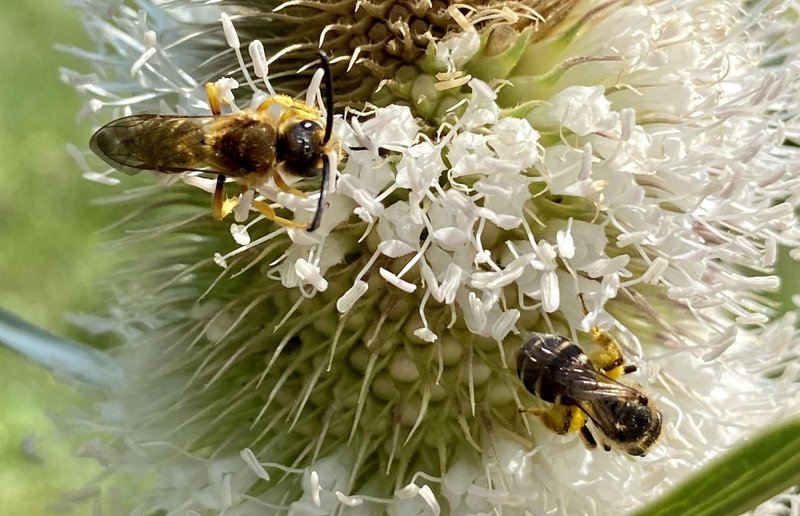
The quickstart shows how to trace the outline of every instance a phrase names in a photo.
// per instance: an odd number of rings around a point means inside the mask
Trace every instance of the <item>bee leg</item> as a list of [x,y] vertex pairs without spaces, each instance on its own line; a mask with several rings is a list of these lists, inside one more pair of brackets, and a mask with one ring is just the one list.
[[225,217],[224,206],[226,201],[225,196],[224,188],[226,176],[219,174],[221,175],[217,175],[216,184],[212,199],[212,213],[214,220],[220,221]]
[[275,173],[272,177],[276,186],[281,190],[288,193],[295,195],[299,197],[307,197],[307,194],[288,185],[282,178],[279,173]]
[[221,108],[217,86],[212,83],[207,83],[205,87],[211,111],[214,116],[219,116],[221,113]]
[[218,175],[217,177],[216,184],[212,199],[212,212],[214,220],[222,220],[223,216],[222,214],[224,201],[224,193],[225,175]]
[[262,201],[253,201],[251,206],[261,213],[265,217],[283,226],[291,228],[304,229],[309,225],[305,223],[301,223],[278,216],[270,205]]
[[309,233],[315,230],[319,227],[321,220],[322,212],[325,205],[325,194],[328,187],[330,172],[330,162],[326,153],[323,157],[323,166],[320,191],[318,201],[316,212],[311,224],[308,228]]
[[257,107],[256,111],[260,112],[269,110],[272,106],[277,105],[285,108],[276,121],[279,124],[287,119],[294,117],[305,118],[318,118],[318,114],[313,109],[298,101],[297,101],[286,95],[279,94],[266,99]]
[[[635,371],[636,367],[632,365],[625,365],[623,354],[618,342],[610,333],[595,326],[591,327],[592,342],[601,349],[588,354],[591,363],[596,369],[612,379],[616,379],[623,375]],[[589,314],[582,292],[578,294],[585,315]]]
[[578,431],[585,427],[586,420],[585,415],[574,407],[559,404],[555,404],[546,409],[536,408],[519,409],[520,412],[533,414],[538,417],[547,428],[560,435],[565,435],[569,433]]
[[[583,441],[585,445],[588,449],[593,449],[597,447],[597,443],[588,427],[584,425],[580,430],[580,434]],[[606,448],[606,445],[603,446]]]
[[214,192],[212,199],[212,215],[215,220],[219,221],[225,218],[239,204],[239,197],[228,199],[225,196],[224,188],[226,176],[222,175],[218,175]]
[[588,354],[591,362],[597,370],[602,372],[607,376],[615,380],[627,372],[627,367],[624,363],[624,358],[620,346],[614,337],[606,331],[596,328],[592,328],[592,342],[599,347],[599,350]]

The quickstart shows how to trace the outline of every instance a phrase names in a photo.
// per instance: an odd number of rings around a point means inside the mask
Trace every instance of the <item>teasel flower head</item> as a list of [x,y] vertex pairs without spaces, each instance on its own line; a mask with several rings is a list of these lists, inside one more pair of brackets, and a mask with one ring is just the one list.
[[[86,427],[105,436],[88,446],[116,475],[133,475],[144,484],[134,497],[138,511],[337,514],[620,513],[653,499],[702,464],[798,408],[796,312],[779,315],[764,295],[780,286],[773,272],[780,246],[798,259],[798,103],[797,7],[789,2],[683,1],[510,1],[458,3],[419,1],[171,2],[126,4],[83,0],[87,31],[98,43],[93,51],[77,50],[97,67],[89,76],[64,70],[64,77],[89,98],[83,113],[102,121],[132,113],[208,115],[203,83],[216,82],[227,110],[251,108],[276,91],[317,102],[316,48],[330,55],[335,96],[337,169],[319,230],[312,232],[278,226],[249,210],[255,198],[271,204],[288,219],[310,221],[316,201],[282,192],[270,182],[242,194],[230,224],[210,220],[207,193],[181,184],[145,184],[117,196],[132,207],[120,246],[132,262],[112,282],[117,302],[99,328],[116,330],[124,340],[115,353],[127,376]],[[587,450],[575,434],[559,437],[519,409],[545,405],[522,387],[514,359],[530,331],[561,335],[590,350],[592,327],[609,331],[622,343],[625,360],[639,368],[630,378],[663,413],[662,435],[646,456],[634,460],[619,450]],[[109,184],[130,181],[89,161],[86,176]],[[169,177],[211,191],[214,182],[199,172]],[[312,193],[319,183],[304,181],[295,186]]]

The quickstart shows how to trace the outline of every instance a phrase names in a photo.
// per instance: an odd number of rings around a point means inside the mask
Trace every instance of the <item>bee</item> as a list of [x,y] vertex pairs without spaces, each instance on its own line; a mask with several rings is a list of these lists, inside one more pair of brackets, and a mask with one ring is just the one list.
[[279,217],[268,203],[254,200],[252,206],[269,219],[285,226],[313,231],[320,225],[330,173],[329,153],[334,149],[331,141],[333,109],[332,81],[329,62],[325,53],[320,51],[321,66],[324,72],[327,118],[324,124],[318,109],[284,95],[275,95],[265,100],[256,109],[222,115],[217,87],[211,83],[205,84],[212,116],[186,116],[147,114],[132,115],[115,120],[96,131],[90,141],[90,149],[109,165],[125,173],[134,174],[142,170],[151,170],[169,174],[198,171],[216,174],[216,184],[212,201],[213,217],[221,221],[235,206],[239,199],[225,200],[224,185],[227,177],[232,177],[239,183],[243,192],[261,185],[271,177],[280,190],[303,197],[307,194],[287,185],[281,176],[281,172],[294,176],[313,177],[321,174],[321,186],[315,216],[309,225]]
[[636,371],[636,366],[625,363],[619,344],[608,332],[592,327],[592,341],[599,350],[588,355],[576,344],[561,336],[542,333],[532,333],[517,353],[517,374],[527,390],[552,405],[545,409],[520,409],[538,416],[547,428],[561,435],[579,431],[587,447],[595,449],[597,442],[586,424],[589,420],[603,434],[602,445],[607,452],[612,446],[635,456],[643,456],[654,444],[661,433],[662,415],[641,391],[616,380],[622,375]]

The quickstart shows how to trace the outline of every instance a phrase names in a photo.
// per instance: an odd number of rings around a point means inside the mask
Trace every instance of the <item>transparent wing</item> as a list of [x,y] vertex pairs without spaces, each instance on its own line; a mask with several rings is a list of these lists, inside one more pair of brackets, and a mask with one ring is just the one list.
[[586,401],[614,399],[621,401],[632,401],[641,399],[642,394],[635,389],[610,378],[603,374],[596,371],[587,365],[578,365],[569,368],[565,368],[558,373],[565,383],[565,395],[571,398],[577,402]]
[[610,437],[615,436],[618,432],[618,424],[617,417],[611,407],[616,407],[620,404],[614,400],[608,403],[598,400],[593,401],[582,401],[578,403],[580,407],[589,417],[592,421],[605,435]]
[[[90,149],[108,164],[116,169],[129,174],[135,174],[142,170],[152,170],[167,173],[177,173],[196,170],[206,170],[208,166],[207,159],[211,155],[205,142],[207,134],[220,130],[230,122],[230,117],[194,117],[142,114],[117,119],[98,130],[90,139]],[[210,171],[220,173],[225,171]]]

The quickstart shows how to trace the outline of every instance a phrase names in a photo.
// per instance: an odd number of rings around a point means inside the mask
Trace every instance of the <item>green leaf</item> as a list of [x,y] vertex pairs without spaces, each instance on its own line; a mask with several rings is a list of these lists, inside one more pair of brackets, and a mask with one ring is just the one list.
[[746,512],[790,487],[800,484],[800,418],[789,422],[762,434],[706,467],[701,472],[685,481],[670,493],[636,513],[635,516],[657,516],[664,515],[703,516],[736,515]]

